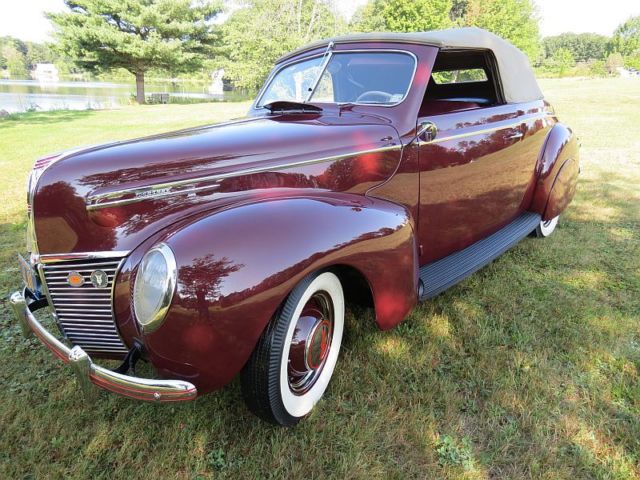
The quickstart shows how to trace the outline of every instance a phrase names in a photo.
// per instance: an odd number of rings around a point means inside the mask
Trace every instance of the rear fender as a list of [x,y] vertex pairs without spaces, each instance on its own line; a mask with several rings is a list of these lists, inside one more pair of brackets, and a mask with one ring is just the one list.
[[573,198],[576,188],[579,171],[579,149],[576,137],[570,129],[562,124],[558,123],[553,127],[548,136],[536,168],[537,181],[530,210],[540,214],[544,220],[549,220],[560,214],[566,208]]
[[159,329],[142,338],[152,363],[162,374],[189,378],[202,392],[220,387],[232,379],[247,361],[265,327],[288,294],[302,278],[314,271],[346,265],[359,271],[369,284],[374,302],[377,324],[384,329],[392,327],[401,321],[417,302],[417,257],[412,221],[404,208],[384,200],[347,194],[329,193],[313,197],[281,198],[233,207],[201,218],[169,234],[162,240],[169,245],[175,254],[178,270],[177,290],[165,321]]

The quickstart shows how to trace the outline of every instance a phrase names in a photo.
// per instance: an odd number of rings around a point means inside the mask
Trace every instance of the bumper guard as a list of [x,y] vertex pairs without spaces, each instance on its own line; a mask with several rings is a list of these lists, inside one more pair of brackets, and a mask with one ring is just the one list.
[[77,346],[70,348],[55,337],[35,318],[23,292],[14,292],[10,298],[10,303],[26,337],[34,334],[62,361],[71,366],[84,393],[90,398],[95,396],[97,386],[123,396],[138,400],[162,402],[174,402],[192,400],[197,397],[197,388],[189,382],[178,380],[159,380],[134,377],[117,373],[93,363],[90,357],[81,347]]

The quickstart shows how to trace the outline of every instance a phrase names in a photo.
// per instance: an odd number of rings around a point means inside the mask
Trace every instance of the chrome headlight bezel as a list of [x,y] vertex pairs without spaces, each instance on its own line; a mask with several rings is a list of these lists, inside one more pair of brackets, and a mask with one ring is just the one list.
[[[177,277],[177,266],[174,254],[170,247],[166,243],[162,243],[155,246],[145,253],[138,267],[133,287],[132,298],[132,304],[134,315],[139,326],[144,333],[149,333],[154,331],[160,327],[164,321],[173,298],[174,293],[176,289]],[[162,290],[156,298],[155,306],[152,311],[143,313],[143,309],[140,305],[141,297],[144,293],[145,286],[149,284],[149,278],[144,276],[149,274],[149,267],[154,259],[162,258],[165,264],[166,269],[166,273],[161,285]]]

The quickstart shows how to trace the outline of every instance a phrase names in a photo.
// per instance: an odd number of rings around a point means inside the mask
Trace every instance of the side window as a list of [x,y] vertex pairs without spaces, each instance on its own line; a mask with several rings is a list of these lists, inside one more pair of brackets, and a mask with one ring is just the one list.
[[269,85],[263,94],[261,100],[261,106],[277,100],[298,101],[305,100],[309,90],[315,79],[319,74],[322,64],[322,58],[318,57],[308,60],[298,62],[284,68],[280,72]]
[[488,79],[484,69],[476,68],[474,69],[468,69],[433,72],[432,77],[436,84],[442,84],[461,83],[470,82],[487,81]]
[[332,76],[329,72],[325,72],[318,84],[315,91],[314,96],[314,100],[318,102],[333,102],[335,98],[335,94],[333,85],[334,81]]
[[428,116],[467,110],[478,109],[500,104],[502,98],[492,55],[489,51],[475,50],[448,51],[444,50],[438,54],[420,111],[420,116]]
[[410,87],[415,68],[415,58],[404,52],[386,52],[373,50],[369,52],[335,52],[316,88],[311,100],[321,102],[354,103],[374,105],[390,105],[398,103],[404,99]]

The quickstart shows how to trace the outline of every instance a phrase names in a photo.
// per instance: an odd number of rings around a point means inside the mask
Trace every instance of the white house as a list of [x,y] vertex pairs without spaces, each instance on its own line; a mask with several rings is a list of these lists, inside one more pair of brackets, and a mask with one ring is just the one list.
[[35,68],[32,72],[32,77],[37,80],[44,82],[56,82],[59,80],[59,76],[58,71],[55,65],[50,63],[38,63]]

